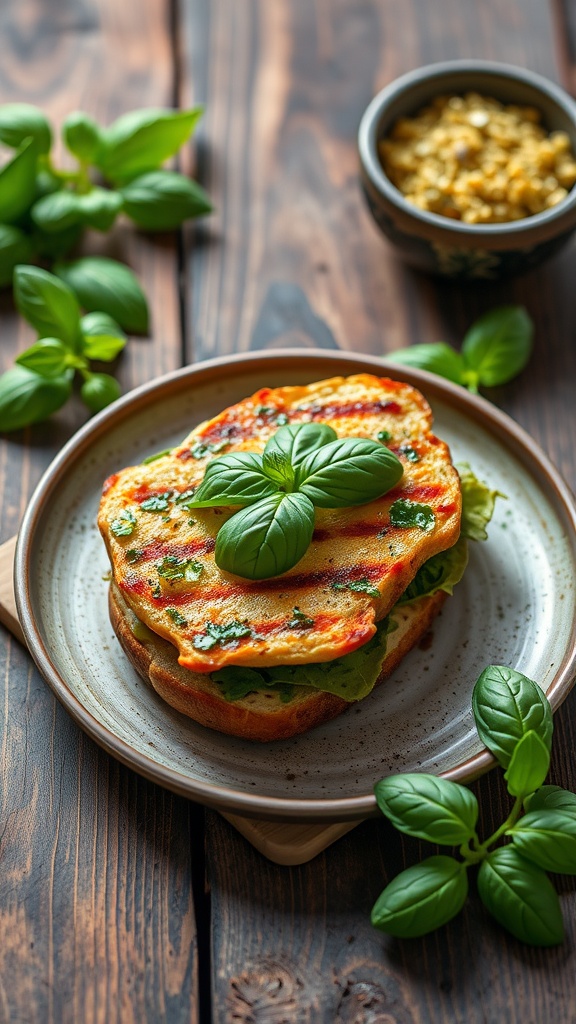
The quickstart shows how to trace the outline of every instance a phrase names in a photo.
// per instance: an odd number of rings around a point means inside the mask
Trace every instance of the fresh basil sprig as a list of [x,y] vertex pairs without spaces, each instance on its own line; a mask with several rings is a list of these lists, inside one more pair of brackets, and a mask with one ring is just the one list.
[[93,371],[90,361],[109,362],[115,359],[126,344],[126,337],[117,323],[105,313],[95,312],[82,316],[76,297],[67,285],[49,272],[33,266],[24,265],[16,268],[14,282],[16,303],[20,312],[40,334],[38,340],[18,356],[15,365],[0,377],[0,431],[12,431],[42,420],[60,408],[71,395],[74,376],[77,371],[82,379],[80,396],[91,412],[97,412],[119,397],[120,388],[116,379],[109,374]]
[[476,393],[480,386],[491,387],[505,384],[519,374],[528,363],[532,350],[534,329],[532,320],[523,306],[505,306],[493,309],[478,319],[465,335],[460,352],[444,342],[419,344],[387,354],[386,358],[397,363],[433,372]]
[[236,452],[221,456],[209,462],[202,482],[192,497],[186,501],[186,508],[240,506],[242,510],[232,515],[218,531],[215,550],[215,562],[221,569],[249,579],[263,579],[282,574],[291,568],[303,557],[311,541],[314,527],[314,508],[342,508],[367,503],[383,495],[398,482],[403,472],[402,463],[389,449],[374,441],[362,438],[337,438],[334,430],[326,424],[306,423],[282,426],[267,442],[263,454]]
[[462,909],[468,890],[467,869],[479,865],[477,884],[479,895],[490,913],[519,940],[533,945],[550,946],[562,942],[564,932],[559,899],[546,871],[576,875],[576,795],[556,786],[542,786],[549,767],[553,719],[546,696],[537,684],[517,671],[500,666],[488,666],[474,686],[472,707],[479,736],[505,769],[507,788],[514,801],[507,818],[493,834],[481,842],[477,832],[478,804],[473,794],[464,786],[422,772],[383,778],[374,788],[378,805],[395,827],[405,834],[445,846],[458,847],[459,857],[442,855],[430,858],[401,872],[384,890],[372,909],[372,923],[379,929],[399,937],[418,937],[448,922]]

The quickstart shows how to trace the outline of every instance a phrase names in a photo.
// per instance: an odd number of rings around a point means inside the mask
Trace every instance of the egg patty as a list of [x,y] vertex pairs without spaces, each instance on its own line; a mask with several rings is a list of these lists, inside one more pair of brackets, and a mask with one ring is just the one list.
[[[258,667],[327,661],[345,655],[368,641],[375,632],[375,623],[386,616],[426,559],[454,544],[459,535],[461,511],[460,483],[447,446],[431,432],[432,414],[426,399],[410,385],[367,374],[358,374],[347,378],[337,377],[310,385],[263,389],[195,428],[179,447],[149,463],[125,469],[106,480],[97,521],[109,553],[113,575],[125,601],[143,623],[178,649],[180,665],[197,672],[210,672],[229,664]],[[293,569],[277,577],[252,582],[221,570],[214,561],[217,531],[235,510],[222,508],[187,509],[187,503],[202,480],[208,461],[233,451],[262,452],[267,441],[282,424],[314,422],[328,423],[340,437],[361,437],[381,441],[402,461],[404,472],[399,484],[379,499],[363,505],[336,510],[316,509],[314,535],[308,551]],[[399,502],[426,508],[423,525],[401,525],[390,509]]]

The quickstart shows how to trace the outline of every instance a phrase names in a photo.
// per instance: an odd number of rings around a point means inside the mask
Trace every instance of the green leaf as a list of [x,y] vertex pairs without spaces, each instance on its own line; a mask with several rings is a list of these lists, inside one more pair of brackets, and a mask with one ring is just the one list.
[[37,151],[32,138],[27,138],[22,142],[13,158],[6,163],[0,170],[0,222],[8,224],[18,220],[21,215],[27,211],[34,200],[36,193],[36,181]]
[[0,287],[11,283],[15,266],[20,263],[25,263],[32,257],[33,247],[28,237],[21,229],[11,225],[0,224]]
[[17,308],[24,318],[35,327],[41,336],[56,337],[74,351],[79,340],[80,322],[80,312],[76,298],[67,284],[48,272],[35,266],[19,265],[14,270],[14,295]]
[[247,637],[252,635],[252,630],[245,622],[241,622],[237,620],[233,620],[225,624],[208,621],[205,625],[205,632],[196,634],[193,639],[193,644],[196,649],[205,651],[210,650],[215,646]]
[[110,528],[113,534],[118,537],[129,536],[133,533],[137,523],[137,519],[133,511],[126,508],[120,512],[118,517],[112,521]]
[[542,784],[549,770],[550,760],[549,748],[536,732],[529,729],[515,745],[505,776],[509,793],[516,797],[523,797],[539,788]]
[[60,258],[68,253],[79,240],[84,229],[80,223],[76,223],[60,231],[46,232],[36,227],[32,235],[33,246],[39,256],[52,260]]
[[248,579],[264,579],[279,575],[292,568],[305,554],[311,541],[314,527],[314,506],[304,494],[279,494],[261,500],[230,517],[218,532],[215,550],[216,564],[223,570]]
[[271,479],[280,484],[288,483],[291,487],[294,481],[295,470],[308,455],[330,442],[337,440],[337,433],[327,424],[313,423],[287,425],[280,427],[265,445],[262,459],[262,463],[265,474]]
[[354,506],[372,501],[382,496],[398,482],[403,474],[403,468],[399,459],[387,448],[375,441],[359,438],[343,438],[325,444],[305,457],[297,467],[296,482],[299,491],[307,496],[315,506],[322,508],[336,508]]
[[528,811],[545,810],[556,810],[567,811],[576,814],[576,793],[564,789],[555,785],[545,785],[527,797],[524,802],[524,806]]
[[109,231],[122,207],[122,198],[119,192],[94,186],[88,193],[78,195],[78,206],[83,224],[103,232]]
[[477,881],[479,894],[486,907],[499,923],[521,941],[535,946],[550,946],[562,943],[564,932],[561,911],[557,894],[545,872],[522,857],[512,845],[495,849],[481,864]]
[[461,580],[468,563],[468,543],[462,536],[452,547],[433,556],[422,565],[411,582],[398,601],[399,604],[405,604],[433,594],[440,590],[452,595],[454,586]]
[[381,597],[381,593],[379,589],[372,584],[366,576],[362,578],[345,582],[333,582],[331,585],[334,590],[348,590],[354,592],[364,593],[370,596],[377,598]]
[[538,685],[516,670],[503,666],[488,666],[481,674],[475,685],[472,698],[472,707],[477,729],[481,740],[504,768],[508,767],[518,741],[530,730],[534,730],[550,751],[553,728],[552,715],[547,698]]
[[102,130],[102,146],[95,163],[111,181],[126,181],[158,167],[167,159],[175,154],[191,135],[202,113],[202,108],[198,107],[187,111],[176,111],[157,109],[141,109],[123,115],[107,128]]
[[54,271],[61,279],[66,282],[76,295],[81,305],[88,311],[103,311],[113,318],[124,330],[133,333],[146,333],[148,329],[148,309],[146,299],[133,272],[123,264],[108,258],[95,256],[81,258],[71,262],[55,264]]
[[156,564],[156,568],[158,575],[169,582],[182,581],[189,583],[197,582],[204,569],[203,565],[195,559],[181,559],[176,556],[166,555],[161,562]]
[[219,685],[225,700],[232,702],[240,700],[255,691],[263,690],[270,693],[278,693],[282,702],[286,703],[292,697],[293,687],[283,684],[264,683],[259,672],[245,666],[226,666],[223,668],[210,674],[210,679]]
[[210,213],[212,209],[212,205],[206,192],[195,182],[181,174],[167,170],[159,170],[140,175],[121,189],[124,213],[143,229],[164,231],[178,228],[183,221]]
[[506,497],[501,492],[491,489],[476,477],[467,463],[459,463],[457,469],[460,477],[462,492],[462,503],[461,536],[474,541],[481,541],[486,540],[488,536],[486,528],[492,517],[497,497]]
[[119,398],[121,394],[121,389],[117,380],[113,377],[105,373],[93,373],[83,382],[80,393],[82,400],[92,413],[97,413]]
[[117,323],[105,313],[96,311],[81,317],[80,326],[82,337],[82,351],[87,358],[107,362],[114,360],[126,345],[126,336]]
[[19,148],[26,139],[33,139],[37,153],[46,153],[51,149],[52,135],[50,124],[41,110],[33,105],[22,103],[13,103],[0,106],[0,142],[14,149]]
[[0,431],[4,432],[17,430],[45,419],[60,408],[70,396],[72,388],[72,375],[70,371],[58,377],[49,377],[42,376],[23,366],[16,365],[0,376]]
[[416,527],[427,532],[434,528],[435,520],[435,514],[431,506],[408,499],[397,499],[391,506],[389,512],[390,522],[394,527],[405,528],[411,528]]
[[520,373],[527,364],[532,350],[534,327],[527,312],[522,306],[507,306],[494,309],[479,318],[470,329],[463,340],[462,349],[466,377],[474,385],[478,384],[489,387],[504,384]]
[[425,773],[410,773],[387,777],[375,785],[376,800],[380,809],[398,830],[409,835],[443,845],[458,846],[468,842],[474,835],[478,814],[478,803],[471,791],[457,783]]
[[55,338],[43,338],[19,355],[16,360],[17,364],[25,367],[44,377],[52,377],[62,375],[68,366],[67,358],[71,351],[59,340]]
[[511,837],[520,854],[546,871],[576,875],[576,805],[568,809],[537,809],[529,811],[515,826],[507,831],[506,835]]
[[418,344],[386,354],[385,358],[400,364],[432,372],[453,382],[459,384],[463,383],[464,362],[461,354],[444,342]]
[[94,119],[84,112],[76,111],[69,113],[62,125],[62,136],[67,147],[82,163],[94,163],[102,143],[100,127]]
[[278,486],[265,475],[262,466],[262,458],[257,454],[245,452],[232,452],[209,462],[202,482],[193,496],[185,503],[188,509],[205,507],[238,505],[247,506],[278,493]]
[[83,222],[83,218],[78,196],[70,190],[61,190],[46,195],[37,201],[31,209],[31,216],[35,224],[43,231],[49,233],[56,233]]
[[408,938],[422,936],[440,927],[456,916],[463,907],[468,891],[468,881],[465,866],[451,857],[440,855],[431,857],[403,871],[388,885],[374,905],[371,915],[372,924],[380,930],[400,938]]

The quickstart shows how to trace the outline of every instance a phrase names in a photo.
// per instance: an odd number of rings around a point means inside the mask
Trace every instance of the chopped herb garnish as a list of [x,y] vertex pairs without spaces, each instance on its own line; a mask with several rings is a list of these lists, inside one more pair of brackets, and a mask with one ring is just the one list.
[[390,506],[390,520],[393,526],[398,527],[417,527],[423,530],[428,531],[432,529],[435,523],[435,514],[432,508],[428,505],[412,501],[409,499],[398,499]]
[[166,613],[168,614],[175,624],[181,627],[185,627],[187,624],[187,620],[180,614],[176,608],[167,608]]
[[175,501],[176,505],[183,505],[184,508],[186,508],[185,502],[192,498],[195,493],[196,488],[190,488],[182,492],[176,496]]
[[165,450],[158,452],[147,457],[142,461],[142,465],[147,465],[164,457],[171,454],[172,449],[165,449]]
[[377,440],[384,443],[392,439],[392,434],[387,430],[384,429],[379,431],[376,435]]
[[219,643],[223,644],[227,642],[243,638],[252,635],[252,630],[247,625],[236,620],[234,620],[226,625],[209,622],[205,625],[205,634],[198,634],[194,636],[193,641],[194,647],[199,650],[210,650]]
[[126,560],[131,564],[138,562],[142,557],[144,553],[142,550],[134,549],[128,549],[126,552]]
[[160,598],[162,596],[162,592],[161,587],[159,582],[157,582],[154,587],[152,591],[152,597],[156,599]]
[[292,619],[289,620],[287,624],[289,628],[293,629],[300,628],[306,629],[314,626],[314,620],[303,613],[298,607],[294,607],[292,611]]
[[172,491],[167,491],[162,494],[153,496],[141,503],[140,508],[149,512],[163,512],[168,509],[170,500],[172,496]]
[[196,459],[201,459],[210,454],[216,454],[222,451],[229,446],[230,441],[223,440],[223,441],[212,443],[199,443],[193,446],[190,450],[191,456]]
[[132,534],[136,526],[137,522],[136,516],[134,514],[130,509],[124,509],[119,515],[111,524],[111,531],[116,536],[128,536]]
[[192,526],[196,524],[197,522],[198,521],[193,518],[191,518],[187,520],[187,525]]
[[351,581],[347,583],[332,583],[332,588],[338,590],[349,590],[366,594],[373,597],[380,597],[381,594],[378,588],[374,587],[366,577],[355,581]]
[[275,411],[273,407],[261,405],[256,407],[255,411],[256,415],[260,416],[269,415]]
[[277,426],[282,426],[288,424],[289,418],[287,414],[281,412],[275,417],[275,422]]
[[402,445],[399,449],[399,453],[409,460],[411,462],[415,463],[420,461],[420,457],[417,451],[410,445]]
[[198,561],[191,559],[180,559],[175,556],[165,556],[161,562],[156,565],[157,573],[163,578],[169,581],[185,580],[187,582],[196,582],[203,571],[203,565]]

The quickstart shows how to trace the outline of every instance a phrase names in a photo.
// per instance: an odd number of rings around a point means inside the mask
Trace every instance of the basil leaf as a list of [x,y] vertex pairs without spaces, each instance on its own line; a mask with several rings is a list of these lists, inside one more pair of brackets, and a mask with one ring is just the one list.
[[370,502],[380,497],[394,486],[404,473],[400,460],[387,448],[372,440],[359,438],[342,438],[324,445],[304,458],[297,468],[296,480],[299,491],[307,496],[315,506],[323,508],[336,508],[353,506]]
[[42,376],[23,366],[16,365],[0,376],[0,431],[10,431],[17,430],[45,419],[60,408],[71,395],[73,372],[69,371],[59,376],[50,378]]
[[28,210],[35,197],[36,188],[37,151],[32,138],[27,138],[22,142],[13,158],[6,163],[0,170],[0,222],[11,223],[15,221]]
[[425,773],[409,773],[391,776],[377,783],[374,790],[379,808],[397,829],[409,835],[443,845],[458,846],[468,842],[474,835],[479,812],[477,800],[470,790],[454,782]]
[[41,110],[33,105],[22,103],[13,103],[0,106],[0,142],[14,149],[18,148],[25,140],[33,139],[37,153],[46,153],[51,149],[52,135],[50,124]]
[[126,336],[116,322],[106,314],[101,312],[93,312],[81,317],[80,328],[82,336],[82,352],[88,359],[95,359],[106,362],[112,361],[126,345]]
[[121,116],[111,125],[101,131],[102,145],[96,157],[96,164],[111,181],[127,180],[157,167],[177,152],[190,136],[202,113],[202,108],[198,107],[185,111],[174,111],[151,108],[137,110]]
[[83,224],[103,232],[108,231],[112,226],[118,214],[122,208],[122,198],[119,192],[94,186],[89,192],[78,196],[78,207]]
[[427,532],[434,528],[435,520],[435,514],[432,508],[428,505],[421,503],[415,502],[409,499],[397,499],[391,506],[389,512],[390,521],[393,526],[401,528],[408,528],[417,527]]
[[60,231],[46,232],[36,227],[32,235],[33,246],[38,255],[51,260],[60,258],[64,255],[77,243],[83,232],[83,227],[80,223],[76,223]]
[[464,905],[468,891],[468,880],[464,864],[448,856],[441,855],[428,858],[400,873],[384,890],[372,909],[371,922],[376,928],[399,938],[408,938],[422,936],[440,927],[457,915]]
[[15,361],[19,365],[24,366],[38,374],[44,377],[52,377],[60,375],[66,370],[68,363],[69,349],[59,340],[55,338],[43,338],[19,355]]
[[576,793],[564,789],[555,785],[545,785],[527,797],[524,802],[524,806],[528,811],[545,810],[545,809],[565,811],[576,814]]
[[500,385],[506,383],[521,372],[527,364],[532,350],[534,328],[532,321],[525,309],[520,306],[506,306],[494,309],[479,318],[465,336],[462,346],[466,382],[473,391],[478,384],[489,387]]
[[123,210],[136,224],[147,230],[170,230],[178,227],[183,221],[210,213],[212,209],[212,205],[206,192],[197,183],[177,172],[166,170],[159,170],[140,175],[120,190],[123,203]]
[[83,382],[80,393],[82,400],[92,413],[97,413],[119,398],[121,394],[121,389],[117,380],[113,377],[105,373],[93,373]]
[[15,266],[20,263],[25,263],[32,258],[33,247],[29,238],[21,229],[11,225],[0,224],[0,286],[11,284]]
[[50,234],[63,231],[71,226],[82,224],[84,220],[81,208],[80,197],[72,191],[63,189],[44,196],[35,202],[31,210],[31,216],[34,222],[41,230]]
[[306,552],[311,541],[314,527],[314,507],[304,494],[284,494],[265,498],[235,514],[222,526],[217,535],[215,551],[216,564],[222,569],[242,577],[255,580],[268,578],[282,574],[297,564]]
[[492,851],[481,864],[477,880],[478,890],[484,904],[497,921],[522,942],[540,946],[549,946],[561,943],[564,936],[562,917],[557,893],[545,872],[521,856],[513,846],[505,846]]
[[569,810],[543,809],[530,811],[512,828],[505,833],[512,838],[520,854],[546,871],[576,875],[576,806]]
[[550,751],[553,727],[552,716],[548,700],[539,686],[518,671],[504,666],[488,666],[481,674],[474,687],[472,698],[472,707],[476,725],[480,738],[504,768],[508,767],[518,741],[530,730],[535,731]]
[[515,745],[505,776],[509,793],[516,797],[523,797],[539,788],[542,784],[548,772],[550,763],[550,756],[549,749],[536,732],[529,729]]
[[460,463],[457,467],[461,482],[462,496],[461,536],[476,541],[486,540],[488,535],[486,528],[492,517],[497,497],[506,497],[501,492],[491,489],[476,477],[467,463]]
[[329,443],[337,440],[336,431],[327,424],[319,423],[306,423],[281,426],[268,441],[265,446],[264,453],[280,452],[292,466],[296,467],[309,455]]
[[38,267],[27,265],[18,265],[14,272],[14,296],[17,307],[22,316],[37,329],[40,335],[58,338],[74,352],[79,339],[80,313],[77,301],[73,293],[67,285],[52,274]]
[[253,453],[243,452],[234,452],[219,457],[208,463],[203,480],[193,496],[186,504],[187,509],[206,507],[234,505],[247,506],[278,493],[278,487],[263,473],[261,457]]
[[440,590],[452,595],[454,586],[461,580],[468,563],[468,546],[466,540],[461,536],[457,542],[452,547],[433,556],[422,565],[411,582],[398,601],[399,604],[405,604],[433,594]]
[[62,126],[62,134],[66,147],[83,163],[94,163],[102,143],[100,127],[94,119],[84,112],[76,111],[70,113],[65,119]]
[[125,330],[132,333],[146,333],[148,329],[148,308],[145,296],[133,272],[126,266],[110,258],[93,256],[54,265],[54,271],[73,290],[82,306],[88,311],[102,311],[108,314]]
[[414,345],[408,348],[398,350],[386,354],[385,358],[399,364],[414,367],[432,372],[453,382],[459,384],[463,384],[464,361],[462,355],[446,343],[440,342]]

